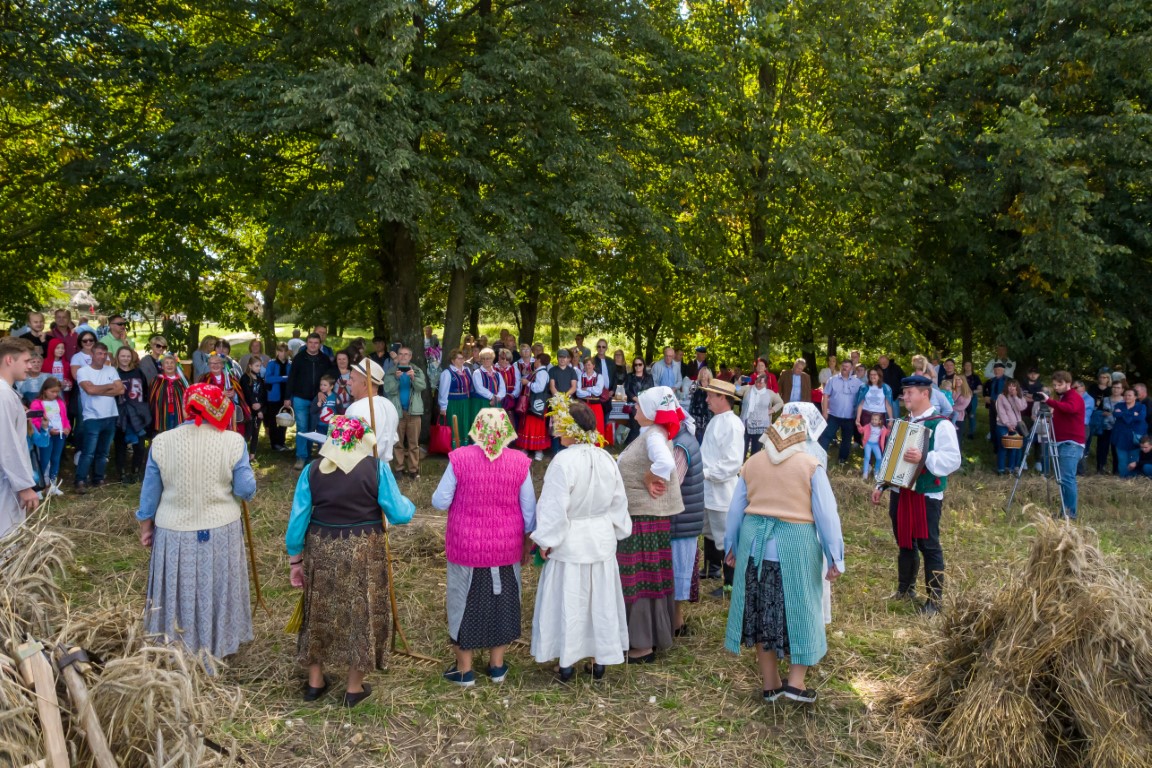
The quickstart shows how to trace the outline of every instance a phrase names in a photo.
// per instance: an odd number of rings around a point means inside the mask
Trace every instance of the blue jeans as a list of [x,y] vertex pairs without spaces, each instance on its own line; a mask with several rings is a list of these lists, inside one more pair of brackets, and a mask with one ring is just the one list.
[[1064,506],[1069,517],[1073,519],[1077,518],[1078,491],[1077,478],[1077,469],[1084,452],[1084,447],[1072,442],[1061,442],[1057,446],[1060,475],[1060,483]]
[[83,446],[82,455],[77,468],[76,482],[88,482],[90,471],[94,482],[102,482],[104,479],[109,450],[116,432],[117,416],[108,418],[85,420],[84,425]]
[[1146,477],[1152,477],[1152,464],[1146,464],[1141,467],[1141,474]]
[[58,477],[59,465],[66,438],[62,435],[52,435],[49,439],[49,445],[43,448],[39,448],[39,458],[42,481],[46,483]]
[[316,426],[313,422],[311,409],[313,400],[296,397],[292,397],[292,407],[294,411],[297,437],[295,443],[295,456],[300,459],[308,459],[312,442],[300,436],[302,433],[314,431]]
[[872,467],[872,459],[875,458],[875,469],[878,473],[882,459],[882,452],[878,442],[869,442],[864,445],[864,454],[863,477],[867,478]]
[[1021,449],[1007,449],[1002,446],[1001,439],[1009,433],[1008,427],[996,424],[994,434],[996,438],[997,452],[997,468],[998,472],[1002,473],[1006,470],[1010,472],[1015,472],[1020,462]]
[[752,433],[745,430],[745,456],[749,456],[753,455],[763,448],[761,441],[764,433]]
[[1129,464],[1137,461],[1139,456],[1139,448],[1136,446],[1115,446],[1118,463],[1118,473],[1120,477],[1130,477],[1135,476],[1135,472],[1128,467]]
[[827,451],[831,442],[839,429],[840,435],[838,449],[838,462],[842,464],[848,460],[851,451],[853,436],[856,429],[856,423],[854,417],[843,418],[829,415],[827,427],[821,435],[819,441],[820,445]]
[[967,425],[967,433],[969,438],[974,438],[976,429],[977,417],[976,411],[977,407],[976,399],[974,397],[973,400],[970,404],[965,416],[965,421]]

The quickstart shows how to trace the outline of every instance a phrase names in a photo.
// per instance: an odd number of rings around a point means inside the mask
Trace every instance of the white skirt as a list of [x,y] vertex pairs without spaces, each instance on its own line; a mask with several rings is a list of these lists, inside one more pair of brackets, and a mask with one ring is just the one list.
[[544,663],[558,659],[561,667],[571,667],[580,659],[591,658],[597,663],[607,665],[622,664],[628,643],[627,619],[617,560],[611,559],[586,565],[552,560],[546,562],[538,583],[532,632],[531,653],[537,662]]

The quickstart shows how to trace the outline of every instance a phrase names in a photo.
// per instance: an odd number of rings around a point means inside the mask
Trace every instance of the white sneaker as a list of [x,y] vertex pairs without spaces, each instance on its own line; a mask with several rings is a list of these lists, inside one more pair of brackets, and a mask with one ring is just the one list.
[[1039,462],[1035,463],[1034,468],[1037,473],[1042,473],[1043,470],[1042,463]]
[[78,450],[75,451],[73,456],[75,465],[78,466],[81,460],[82,452]]
[[535,452],[534,459],[536,461],[542,461],[543,457],[543,452],[538,450]]

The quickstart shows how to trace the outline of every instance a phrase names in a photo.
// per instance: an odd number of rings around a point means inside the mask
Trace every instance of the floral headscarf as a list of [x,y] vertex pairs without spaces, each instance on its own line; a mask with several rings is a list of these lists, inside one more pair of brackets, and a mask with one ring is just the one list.
[[231,426],[234,408],[232,400],[226,396],[220,387],[210,384],[201,383],[190,386],[185,394],[184,405],[184,412],[186,417],[194,420],[197,426],[206,421],[212,426],[221,431],[227,431]]
[[657,386],[639,393],[638,404],[645,417],[652,420],[656,424],[665,427],[670,438],[676,436],[685,417],[684,413],[672,389],[666,386]]
[[572,400],[566,393],[558,393],[548,400],[548,410],[547,415],[551,417],[553,432],[558,435],[570,438],[578,442],[600,447],[605,442],[602,436],[594,429],[586,431],[579,426],[572,416],[570,411]]
[[323,460],[320,467],[321,472],[327,474],[339,469],[348,474],[358,465],[360,461],[373,455],[373,449],[376,444],[376,438],[370,427],[359,418],[344,416],[335,416],[329,424],[328,438],[319,451]]
[[501,408],[484,408],[478,412],[468,436],[474,444],[481,448],[487,458],[492,461],[499,457],[505,448],[517,439],[517,434],[506,411]]

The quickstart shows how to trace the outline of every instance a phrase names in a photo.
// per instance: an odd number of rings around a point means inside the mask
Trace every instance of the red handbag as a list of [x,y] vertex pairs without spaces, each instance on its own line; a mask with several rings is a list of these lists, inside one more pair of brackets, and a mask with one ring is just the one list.
[[440,422],[439,415],[430,427],[428,454],[432,454],[447,455],[453,449],[452,440],[452,431],[449,426]]

